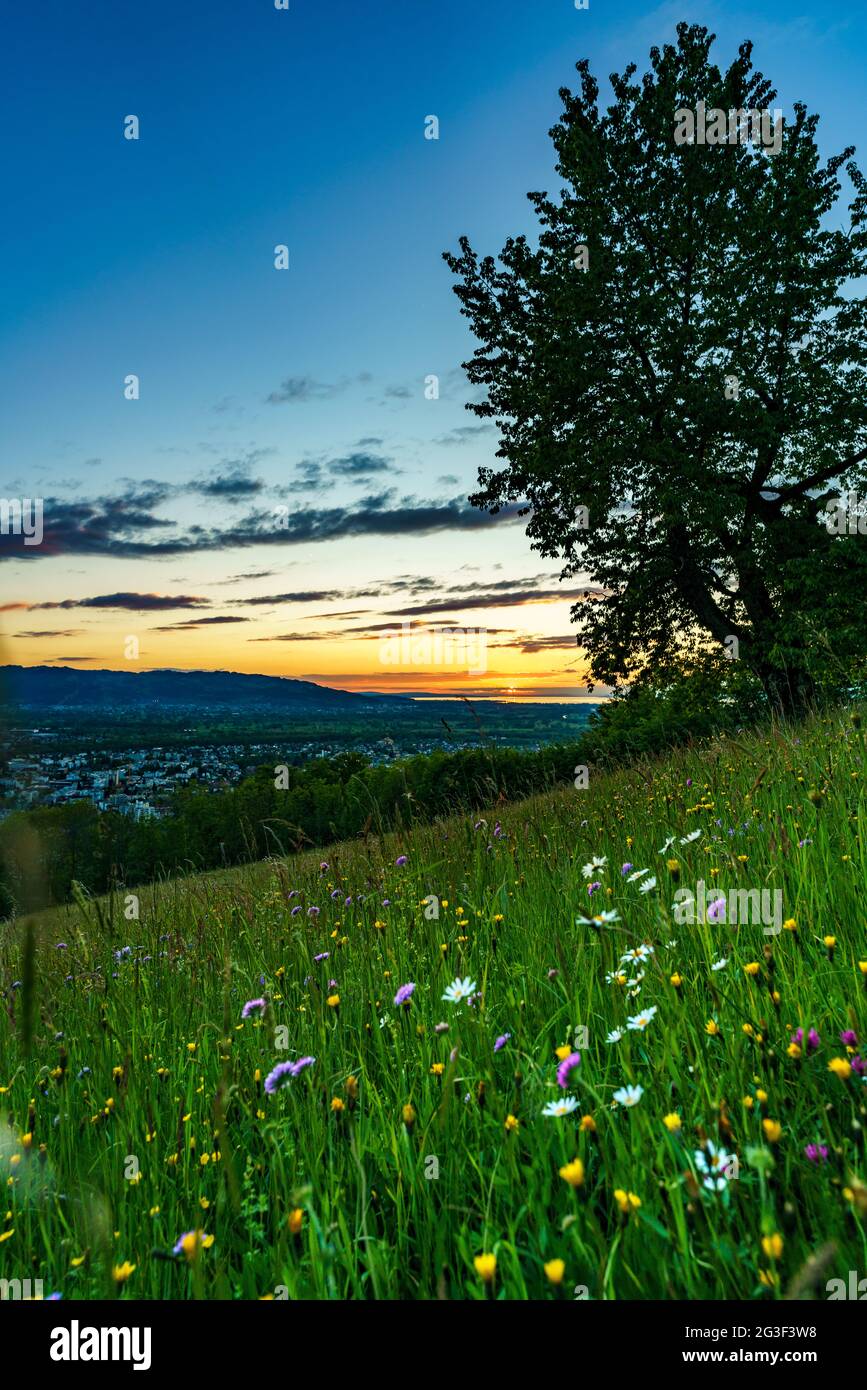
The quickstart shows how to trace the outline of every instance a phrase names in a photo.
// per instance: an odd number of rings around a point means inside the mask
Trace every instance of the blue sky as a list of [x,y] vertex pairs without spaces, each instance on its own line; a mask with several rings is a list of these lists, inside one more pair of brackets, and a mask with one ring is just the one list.
[[[634,58],[643,71],[650,45],[672,39],[678,19],[705,22],[718,33],[717,62],[727,63],[744,37],[755,40],[755,62],[774,80],[785,113],[798,98],[821,113],[824,152],[860,141],[867,6],[795,3],[756,16],[755,6],[591,1],[585,12],[568,0],[367,0],[292,0],[286,13],[269,0],[62,4],[15,6],[4,21],[3,119],[6,213],[0,224],[4,285],[0,315],[0,407],[5,491],[93,506],[140,495],[153,515],[143,537],[234,525],[255,508],[458,507],[497,445],[493,432],[455,433],[472,425],[459,365],[472,346],[440,254],[466,232],[478,248],[496,252],[510,233],[533,230],[525,192],[553,184],[548,130],[559,112],[558,87],[573,84],[575,60],[588,55],[599,82]],[[77,547],[6,563],[5,614],[5,659],[120,666],[127,634],[141,633],[143,665],[226,666],[370,685],[372,639],[343,630],[383,621],[431,594],[512,582],[515,593],[556,589],[556,566],[533,554],[515,523],[479,530],[421,529],[276,545],[148,555]],[[568,599],[550,598],[499,609],[489,595],[462,620],[503,629],[491,667],[502,687],[564,689],[578,678],[574,649],[521,651],[521,641],[569,635]],[[236,622],[161,632],[190,614],[107,604],[55,614],[36,606],[119,594],[194,597],[196,610]],[[345,597],[258,605],[255,632],[237,622],[238,601],[299,593]],[[206,494],[207,481],[247,478],[250,494]],[[425,400],[422,384],[429,373],[440,377],[440,400]],[[124,400],[123,378],[140,375],[141,400]],[[289,246],[289,271],[272,266],[277,243]],[[129,113],[141,120],[140,140],[122,138]],[[440,120],[440,140],[423,139],[425,116]]]

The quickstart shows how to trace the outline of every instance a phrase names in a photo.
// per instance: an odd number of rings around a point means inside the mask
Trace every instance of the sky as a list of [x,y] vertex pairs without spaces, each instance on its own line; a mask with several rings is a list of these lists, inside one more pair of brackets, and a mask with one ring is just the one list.
[[[726,66],[745,37],[755,41],[754,61],[774,82],[785,115],[797,99],[819,112],[822,153],[862,142],[866,7],[861,0],[779,6],[592,0],[585,11],[569,0],[289,0],[288,11],[262,0],[148,0],[147,5],[43,0],[5,16],[0,90],[5,206],[0,225],[0,496],[43,499],[45,539],[37,547],[0,535],[0,660],[116,669],[213,668],[302,678],[346,689],[571,698],[582,696],[586,662],[570,630],[570,609],[581,579],[560,583],[558,564],[534,553],[514,512],[492,518],[468,505],[479,467],[495,463],[497,429],[465,410],[474,393],[460,368],[475,346],[441,255],[465,233],[479,251],[497,253],[509,235],[535,230],[527,190],[556,188],[548,130],[560,114],[559,87],[575,85],[574,63],[586,55],[606,95],[608,74],[635,60],[643,73],[651,45],[673,40],[678,20],[705,23],[718,35],[715,60]],[[138,118],[138,139],[124,138],[130,115]],[[286,247],[287,270],[274,266],[278,246]],[[435,115],[440,138],[424,138]],[[434,626],[460,630],[436,640]]]

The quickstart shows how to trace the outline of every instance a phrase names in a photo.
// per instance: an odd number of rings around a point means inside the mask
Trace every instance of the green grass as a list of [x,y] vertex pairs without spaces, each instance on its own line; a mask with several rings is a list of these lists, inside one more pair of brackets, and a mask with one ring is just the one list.
[[[2,929],[0,1039],[1,1278],[38,1278],[68,1298],[569,1298],[780,1298],[793,1288],[866,1269],[865,1081],[828,1070],[832,1058],[851,1060],[840,1031],[867,1032],[864,734],[843,714],[796,728],[745,736],[589,780],[591,785],[503,808],[477,829],[464,817],[396,837],[347,845],[319,854],[158,885],[140,893],[140,920],[126,920],[124,898],[91,902]],[[787,930],[766,936],[762,924],[678,923],[672,913],[674,891],[702,880],[721,889],[780,889]],[[738,1158],[721,1192],[705,1190],[696,1154],[708,1139]],[[606,979],[627,949],[652,945],[638,995]],[[276,1063],[306,1055],[317,1061],[275,1096],[262,1083]],[[558,1047],[570,1047],[579,1027],[588,1033],[566,1092],[557,1085]],[[179,1236],[198,1227],[214,1240],[189,1258],[170,1255]],[[456,975],[478,982],[474,1007],[441,999]],[[818,1030],[819,1049],[788,1055],[795,1028]],[[626,861],[658,878],[646,895],[620,872]],[[569,1093],[579,1101],[573,1115],[549,1119],[542,1108]],[[608,858],[591,897],[581,867],[595,855]],[[497,1255],[495,1280],[486,1286],[473,1263],[483,1252]],[[644,1031],[628,1031],[626,1018],[652,1006],[658,1011]],[[266,1016],[241,1022],[244,1001],[265,996]],[[622,1085],[644,1088],[635,1108],[612,1103]],[[558,1170],[580,1157],[584,1183],[572,1188]],[[400,984],[416,985],[407,1010],[391,1002]],[[608,926],[575,920],[605,910],[620,917]],[[563,1260],[562,1284],[551,1283],[544,1265]],[[810,1162],[805,1145],[826,1145],[827,1161]],[[618,1191],[641,1199],[624,1214]],[[113,1277],[124,1261],[136,1266],[125,1281]],[[803,1268],[821,1250],[819,1274]]]

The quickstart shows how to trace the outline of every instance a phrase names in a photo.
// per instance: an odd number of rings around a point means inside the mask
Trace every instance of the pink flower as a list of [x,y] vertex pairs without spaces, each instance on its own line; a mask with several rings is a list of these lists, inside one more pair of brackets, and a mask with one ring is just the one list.
[[581,1060],[580,1053],[574,1052],[560,1062],[557,1071],[557,1081],[559,1086],[564,1089],[568,1086],[568,1081],[571,1071],[579,1065]]

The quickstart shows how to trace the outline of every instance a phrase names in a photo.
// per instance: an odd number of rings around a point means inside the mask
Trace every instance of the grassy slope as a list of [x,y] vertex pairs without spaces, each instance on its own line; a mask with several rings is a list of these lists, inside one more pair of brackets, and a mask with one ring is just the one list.
[[[823,1244],[833,1242],[821,1280],[865,1267],[864,1081],[828,1071],[831,1058],[850,1059],[840,1030],[867,1031],[864,801],[863,735],[842,717],[673,756],[501,811],[502,832],[462,819],[359,845],[287,861],[181,880],[142,892],[140,921],[125,921],[122,901],[48,914],[36,924],[32,1052],[23,1057],[28,978],[18,930],[0,946],[1,984],[23,979],[0,1016],[0,1097],[12,1124],[0,1130],[0,1178],[11,1178],[0,1255],[0,1278],[36,1276],[69,1299],[119,1291],[124,1297],[484,1297],[473,1258],[488,1251],[498,1256],[494,1292],[506,1297],[621,1297],[779,1297]],[[677,924],[671,916],[673,890],[701,878],[722,888],[778,888],[797,929],[766,937],[761,925]],[[557,1047],[571,1044],[577,1026],[589,1032],[568,1088],[580,1104],[566,1119],[542,1116],[543,1106],[567,1094],[557,1086]],[[707,1138],[737,1155],[737,1173],[720,1192],[704,1190],[695,1154]],[[317,1062],[276,1096],[265,1096],[262,1081],[276,1062],[304,1054]],[[624,951],[652,944],[638,992],[607,980]],[[162,1259],[182,1233],[200,1226],[215,1242],[192,1259]],[[474,1008],[440,999],[449,981],[469,974],[482,996]],[[797,1026],[819,1030],[819,1050],[790,1057],[790,1035]],[[656,875],[658,887],[644,895],[619,872],[625,860]],[[586,911],[617,911],[620,921],[598,929],[575,921]],[[612,1105],[613,1092],[627,1083],[644,1087],[635,1108]],[[608,857],[591,898],[582,867],[594,854]],[[240,1022],[245,999],[267,996],[266,1018]],[[573,1189],[558,1171],[580,1156],[585,1182]],[[644,1031],[627,1030],[626,1019],[652,1006],[657,1012]],[[409,1010],[392,1005],[397,986],[416,982]],[[558,1291],[543,1267],[556,1258],[566,1269]],[[803,1153],[807,1143],[827,1146],[827,1162],[813,1163]],[[625,1216],[616,1192],[634,1193],[642,1204]],[[127,1260],[136,1270],[115,1286],[111,1270]],[[111,950],[129,945],[133,958],[115,962]],[[303,1212],[297,1235],[288,1216]]]

